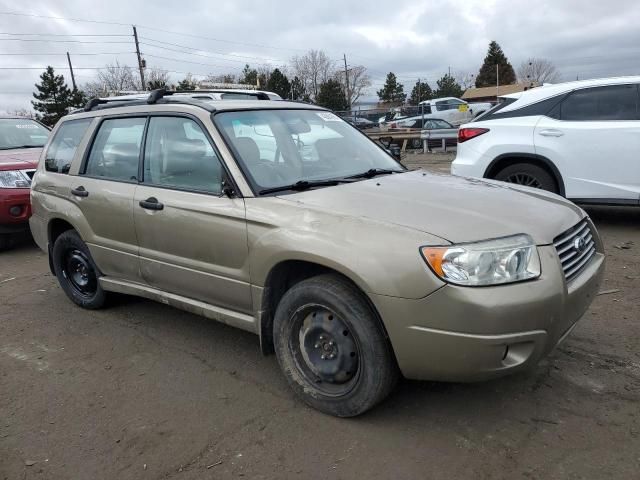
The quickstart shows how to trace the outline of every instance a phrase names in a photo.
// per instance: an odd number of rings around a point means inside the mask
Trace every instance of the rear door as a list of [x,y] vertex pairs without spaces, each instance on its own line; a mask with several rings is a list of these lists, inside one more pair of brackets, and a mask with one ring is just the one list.
[[640,198],[640,125],[638,85],[629,84],[587,88],[573,91],[546,116],[541,117],[534,130],[534,143],[536,153],[550,159],[558,168],[565,183],[566,197],[574,199],[589,199],[603,201],[629,201],[637,203]]
[[97,128],[78,175],[70,179],[69,198],[77,205],[90,228],[90,233],[83,238],[88,245],[97,264],[105,275],[136,281],[142,281],[139,271],[138,256],[138,248],[133,217],[133,199],[138,179],[138,168],[144,129],[146,121],[146,117],[119,117],[104,119]]
[[159,289],[218,306],[246,313],[251,313],[251,297],[249,283],[248,251],[244,201],[240,198],[230,198],[223,194],[223,182],[227,177],[219,156],[210,139],[198,121],[190,116],[150,116],[145,145],[142,181],[135,192],[134,211],[135,223],[140,252],[140,262],[143,277],[147,283]]

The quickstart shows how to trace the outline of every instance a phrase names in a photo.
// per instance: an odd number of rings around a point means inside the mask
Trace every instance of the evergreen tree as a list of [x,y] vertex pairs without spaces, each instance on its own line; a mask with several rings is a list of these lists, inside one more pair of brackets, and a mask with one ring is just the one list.
[[428,100],[433,98],[433,92],[430,86],[425,82],[418,81],[413,88],[408,102],[411,105],[418,105],[421,101]]
[[309,97],[306,94],[303,82],[301,80],[298,76],[295,76],[290,85],[291,95],[291,99],[295,101],[309,101],[304,99]]
[[407,95],[404,92],[404,88],[402,84],[397,82],[397,78],[393,72],[389,72],[386,78],[386,81],[382,89],[377,91],[377,94],[380,100],[384,102],[399,102],[403,103]]
[[176,85],[176,90],[179,91],[187,91],[194,90],[198,87],[197,81],[191,76],[190,72],[187,76]]
[[316,104],[335,111],[343,111],[348,109],[348,103],[341,84],[336,80],[330,79],[320,85],[319,93],[316,99]]
[[449,97],[453,97],[460,98],[463,94],[463,89],[451,75],[445,74],[441,79],[437,81],[437,89],[434,95],[435,98]]
[[70,93],[69,106],[75,108],[81,108],[85,106],[88,100],[87,96],[83,90],[73,89]]
[[[489,46],[488,51],[483,64],[476,78],[475,86],[479,87],[496,86],[498,79],[500,85],[506,85],[516,83],[516,75],[512,66],[509,62],[498,43],[492,40]],[[498,65],[499,78],[496,77],[496,65]]]
[[65,83],[63,75],[55,75],[53,67],[49,66],[40,76],[40,83],[35,85],[37,92],[32,93],[35,100],[32,100],[33,107],[36,111],[36,118],[46,125],[51,126],[55,125],[58,120],[67,113],[69,108],[77,105],[81,99],[76,89],[73,94]]
[[287,77],[277,68],[271,73],[268,81],[266,85],[266,89],[273,92],[278,94],[284,99],[288,99],[290,95],[291,91],[291,85]]
[[247,63],[243,70],[241,78],[239,83],[244,84],[256,86],[258,78],[258,73],[256,69],[252,69]]

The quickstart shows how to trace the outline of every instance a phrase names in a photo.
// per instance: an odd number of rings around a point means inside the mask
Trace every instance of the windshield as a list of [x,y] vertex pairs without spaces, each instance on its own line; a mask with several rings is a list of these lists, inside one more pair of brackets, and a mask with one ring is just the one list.
[[403,167],[390,156],[356,129],[332,113],[324,111],[304,110],[261,110],[222,112],[214,115],[215,122],[234,150],[243,170],[256,191],[280,187],[298,182],[312,182],[344,178],[366,172],[372,169],[404,171]]
[[47,129],[40,124],[30,119],[16,118],[18,119],[0,119],[0,150],[23,148],[29,148],[42,147],[46,143],[49,133]]
[[426,122],[425,123],[425,129],[447,129],[456,128],[452,126],[452,125],[445,121],[441,120],[437,119],[439,120],[430,120]]

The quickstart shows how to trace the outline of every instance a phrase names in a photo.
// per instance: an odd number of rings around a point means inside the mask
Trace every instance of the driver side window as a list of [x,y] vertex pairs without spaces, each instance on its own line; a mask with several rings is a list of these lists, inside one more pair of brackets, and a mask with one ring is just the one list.
[[147,133],[144,157],[144,183],[165,187],[210,193],[218,195],[222,193],[222,165],[211,144],[199,125],[194,120],[184,117],[151,117]]

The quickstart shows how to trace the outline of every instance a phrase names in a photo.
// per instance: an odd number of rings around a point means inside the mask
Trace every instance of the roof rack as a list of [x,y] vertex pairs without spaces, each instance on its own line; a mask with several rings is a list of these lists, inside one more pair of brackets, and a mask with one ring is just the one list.
[[186,96],[178,96],[170,98],[165,98],[171,96],[175,93],[182,93],[163,89],[158,89],[150,92],[146,99],[141,97],[125,98],[93,98],[89,100],[83,109],[76,110],[70,113],[89,112],[95,110],[128,106],[135,106],[172,103],[185,104],[197,106],[209,111],[217,110],[211,104]]

